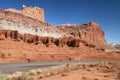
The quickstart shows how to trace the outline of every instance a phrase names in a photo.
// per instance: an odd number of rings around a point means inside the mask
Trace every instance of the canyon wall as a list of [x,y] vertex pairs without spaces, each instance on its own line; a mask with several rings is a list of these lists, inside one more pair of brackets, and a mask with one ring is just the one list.
[[107,43],[104,37],[104,32],[96,22],[91,22],[84,24],[79,25],[75,24],[68,24],[56,26],[53,26],[53,25],[46,22],[45,23],[44,11],[43,9],[35,7],[34,8],[30,7],[23,6],[22,10],[11,9],[5,10],[0,10],[0,63],[3,62],[23,62],[28,61],[26,62],[35,61],[49,61],[74,60],[80,60],[105,59],[118,59],[120,58],[118,54],[117,54],[110,56],[111,54],[108,54],[104,52],[106,47],[108,47]]
[[[12,9],[4,10],[0,10],[0,29],[4,31],[5,30],[11,30],[18,31],[19,34],[23,35],[28,34],[43,37],[47,37],[60,38],[60,41],[56,42],[63,42],[61,40],[65,39],[65,37],[68,42],[67,41],[67,45],[71,45],[73,43],[69,43],[69,39],[67,38],[75,38],[80,40],[78,41],[84,41],[90,44],[92,44],[96,46],[102,47],[106,45],[108,45],[107,44],[104,38],[104,33],[103,31],[97,23],[93,22],[88,23],[80,25],[75,25],[71,24],[67,25],[61,25],[53,27],[54,26],[45,22],[44,21],[44,10],[40,9],[36,7],[32,8],[33,7],[29,7],[23,6],[23,9],[20,11]],[[43,16],[42,18],[40,17]],[[43,20],[38,20],[41,19]],[[58,43],[60,44],[62,43]]]
[[16,30],[18,31],[22,34],[28,33],[31,34],[46,37],[44,36],[48,36],[58,38],[63,36],[63,34],[61,33],[56,29],[52,27],[53,26],[47,23],[43,22],[42,22],[38,20],[24,15],[19,13],[8,11],[0,10],[0,26],[2,30]]
[[[0,25],[2,30],[16,30],[21,34],[29,34],[36,35],[44,37],[48,36],[51,37],[58,38],[63,36],[63,34],[53,29],[49,28],[51,26],[42,24],[38,26],[35,26],[35,27],[29,24],[25,24],[14,21],[12,21],[4,19],[0,19]],[[48,28],[44,28],[44,26],[46,27]]]
[[17,42],[22,41],[23,41],[27,43],[33,43],[37,45],[40,44],[46,45],[44,46],[48,47],[52,45],[55,45],[57,47],[61,47],[65,46],[72,47],[79,47],[80,40],[74,37],[75,38],[71,37],[58,38],[48,37],[41,37],[36,35],[26,34],[22,35],[16,30],[17,31],[13,30],[0,30],[0,40],[11,39],[15,41],[19,41]]
[[106,45],[107,45],[107,43],[105,39],[104,38],[104,32],[97,23],[93,22],[89,22],[91,23],[88,23],[80,25],[63,25],[57,26],[58,29],[62,31],[68,35],[78,38],[81,40],[85,41],[91,44],[93,44],[97,46],[102,47]]

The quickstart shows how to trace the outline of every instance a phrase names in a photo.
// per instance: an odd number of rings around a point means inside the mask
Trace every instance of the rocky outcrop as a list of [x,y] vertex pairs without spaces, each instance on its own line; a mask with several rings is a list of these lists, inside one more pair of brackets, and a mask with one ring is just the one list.
[[79,39],[73,38],[72,37],[60,38],[59,39],[51,37],[42,37],[35,35],[27,34],[21,35],[18,31],[8,30],[0,30],[0,40],[11,39],[13,39],[15,41],[21,41],[21,40],[27,43],[35,43],[33,44],[37,45],[41,42],[43,44],[47,47],[49,47],[50,44],[52,44],[56,46],[57,47],[61,47],[65,46],[72,47],[79,47],[79,41],[80,43]]
[[41,36],[46,37],[51,37],[58,38],[63,36],[62,32],[61,34],[60,31],[57,30],[51,27],[53,26],[46,23],[38,23],[40,24],[36,26],[28,23],[19,22],[19,21],[14,19],[14,20],[0,18],[0,28],[3,30],[16,30],[21,34],[29,34]]
[[[94,22],[92,22],[80,25],[72,25],[74,24],[70,25],[71,24],[67,25],[61,25],[54,27],[50,24],[44,22],[44,21],[42,22],[36,18],[34,18],[35,16],[33,15],[32,17],[33,12],[34,13],[36,13],[35,15],[41,17],[41,16],[39,15],[44,14],[44,10],[43,13],[37,13],[39,12],[43,10],[41,10],[36,7],[35,8],[23,6],[23,10],[22,10],[23,12],[24,13],[20,13],[20,11],[15,10],[11,9],[13,10],[10,9],[6,11],[2,10],[0,12],[0,29],[5,30],[13,30],[17,31],[21,34],[23,35],[25,34],[29,34],[43,37],[47,37],[60,38],[60,39],[57,40],[60,42],[55,42],[58,46],[58,44],[60,45],[62,44],[61,39],[62,38],[63,39],[65,37],[74,37],[78,39],[86,42],[90,44],[92,44],[96,46],[102,47],[106,45],[107,44],[104,38],[104,33],[98,24]],[[76,44],[80,41],[74,42],[77,40],[73,41],[75,40],[69,40],[69,42],[67,42],[67,45],[72,46],[78,46],[76,45],[71,45],[74,43]],[[22,14],[25,13],[29,15],[30,13],[30,16],[28,16],[24,14]],[[37,10],[38,12],[36,12]],[[27,36],[29,35],[25,35]],[[31,43],[31,40],[30,41]]]
[[[14,9],[4,10],[0,10],[0,63],[3,62],[20,62],[29,61],[27,62],[34,61],[53,61],[58,60],[56,61],[63,60],[77,60],[96,59],[101,59],[112,58],[107,54],[104,52],[106,47],[108,46],[106,41],[105,40],[104,36],[104,32],[97,23],[93,22],[91,22],[84,24],[80,25],[72,24],[68,24],[56,26],[54,26],[45,22],[44,15],[44,10],[36,7],[33,7],[35,8],[23,6],[23,10],[19,11]],[[119,59],[120,57],[118,55],[114,55],[113,53],[114,58],[115,58]]]
[[28,7],[24,5],[22,6],[22,10],[18,10],[11,8],[7,9],[7,11],[18,13],[19,13],[32,18],[40,21],[45,22],[44,11],[44,9],[43,8],[35,7]]
[[90,22],[90,23],[79,25],[63,25],[57,26],[57,28],[65,33],[70,36],[78,38],[81,40],[85,41],[91,44],[93,44],[97,46],[102,46],[100,47],[107,45],[107,44],[104,38],[104,32],[97,23],[93,22]]
[[31,17],[41,21],[44,22],[45,22],[44,11],[44,9],[43,8],[35,7],[28,7],[24,5],[23,5],[21,13],[23,14]]

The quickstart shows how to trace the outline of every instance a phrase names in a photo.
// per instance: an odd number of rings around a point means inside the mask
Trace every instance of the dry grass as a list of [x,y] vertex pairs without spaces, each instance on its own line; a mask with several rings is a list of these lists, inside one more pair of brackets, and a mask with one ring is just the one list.
[[0,70],[0,80],[5,80],[5,79],[7,75],[8,74],[3,74]]
[[[87,68],[90,68],[95,67],[99,65],[101,65],[101,63],[98,63],[94,64],[87,64],[89,65],[83,64],[84,65],[78,64],[70,64],[72,65],[68,64],[60,66],[56,66],[44,68],[38,69],[35,70],[35,69],[27,71],[28,72],[15,72],[15,73],[8,76],[7,75],[7,79],[5,80],[37,80],[42,79],[46,77],[55,75],[60,74],[62,78],[63,77],[68,75],[66,74],[71,71],[80,69],[84,69],[88,71],[92,71],[91,70]],[[108,70],[105,70],[103,71],[104,73],[109,72]],[[82,80],[85,80],[87,78],[83,77]],[[120,78],[120,74],[119,73],[118,78]],[[105,64],[107,63],[103,64],[103,65],[107,65]],[[97,80],[96,78],[95,80]]]

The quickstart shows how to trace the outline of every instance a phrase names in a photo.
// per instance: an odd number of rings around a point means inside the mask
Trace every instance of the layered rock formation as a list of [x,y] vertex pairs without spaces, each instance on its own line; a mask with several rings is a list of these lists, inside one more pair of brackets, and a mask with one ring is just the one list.
[[[104,38],[104,32],[97,23],[93,22],[85,23],[87,24],[77,25],[69,24],[64,25],[54,26],[45,22],[44,14],[44,10],[36,7],[35,8],[23,6],[23,10],[21,11],[16,10],[14,9],[4,10],[0,10],[0,57],[0,62],[9,62],[16,61],[16,58],[18,62],[23,61],[43,61],[66,60],[73,60],[92,59],[96,59],[109,58],[109,56],[105,53],[103,52],[106,47],[108,46],[107,43]],[[117,58],[120,58],[118,55],[115,55],[115,57],[118,56]]]
[[72,47],[79,47],[79,44],[80,40],[76,38],[70,37],[60,38],[46,37],[42,37],[35,35],[27,34],[21,35],[18,31],[10,30],[0,30],[0,40],[11,39],[13,39],[15,41],[21,41],[21,40],[27,43],[34,43],[36,45],[40,44],[40,43],[46,46],[46,47],[50,47],[48,46],[52,44],[55,45],[57,47],[61,47],[65,46]]
[[36,19],[40,21],[45,22],[44,9],[43,8],[35,7],[31,8],[33,7],[26,7],[24,4],[22,7],[22,10],[18,10],[10,8],[11,9],[7,9],[7,11],[9,11],[19,13],[32,18]]
[[31,34],[41,36],[45,37],[44,36],[56,37],[54,38],[62,37],[63,35],[63,34],[59,32],[59,31],[52,27],[53,26],[47,23],[43,22],[42,22],[33,18],[27,16],[22,14],[10,11],[6,11],[0,10],[0,26],[2,30],[16,30],[20,32],[22,34],[28,33]]
[[91,23],[88,23],[80,25],[63,25],[57,26],[57,28],[64,32],[68,35],[79,38],[79,39],[87,42],[93,44],[97,46],[101,46],[102,47],[106,45],[107,45],[107,44],[104,38],[104,32],[97,23],[93,22],[89,22]]
[[[88,24],[76,25],[62,25],[54,27],[50,24],[43,22],[40,21],[45,20],[40,16],[44,16],[44,11],[40,9],[35,7],[35,8],[23,6],[23,10],[21,11],[23,13],[20,13],[20,11],[15,10],[11,9],[7,10],[8,11],[0,10],[0,28],[3,30],[14,30],[19,32],[19,33],[24,35],[25,34],[38,35],[36,36],[47,37],[59,38],[70,37],[74,37],[87,42],[91,44],[98,45],[96,46],[101,46],[101,47],[107,44],[106,43],[106,42],[104,38],[104,33],[98,24],[94,22],[86,23]],[[38,19],[35,17],[34,16],[34,15],[39,16]],[[28,16],[26,14],[32,14]],[[37,13],[39,12],[42,11],[40,12],[42,13]],[[41,19],[43,20],[38,20]],[[39,11],[37,12],[35,11]]]

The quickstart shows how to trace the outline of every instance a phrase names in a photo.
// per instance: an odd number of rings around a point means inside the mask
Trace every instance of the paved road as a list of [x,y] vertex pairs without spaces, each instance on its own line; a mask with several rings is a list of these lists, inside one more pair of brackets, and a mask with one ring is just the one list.
[[99,61],[74,61],[68,62],[70,61],[60,62],[38,62],[24,63],[12,63],[0,64],[0,69],[2,73],[8,74],[13,73],[17,71],[26,71],[32,69],[36,69],[44,67],[53,66],[63,65],[68,64],[92,64],[100,62],[115,62],[119,60],[101,60]]

